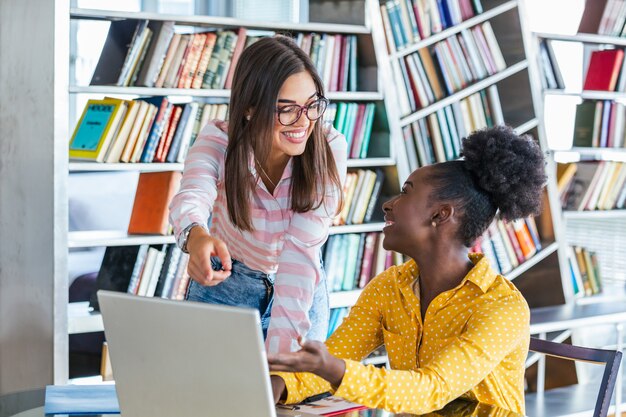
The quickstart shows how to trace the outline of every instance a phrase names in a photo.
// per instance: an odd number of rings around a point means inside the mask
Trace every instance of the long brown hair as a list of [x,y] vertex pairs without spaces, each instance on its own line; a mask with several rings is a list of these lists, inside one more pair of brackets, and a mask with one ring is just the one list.
[[[287,78],[294,74],[306,71],[312,77],[319,95],[324,96],[323,84],[311,60],[290,38],[281,35],[261,39],[244,50],[238,62],[234,75],[229,108],[228,143],[225,164],[225,187],[228,211],[231,222],[241,230],[252,232],[253,228],[250,216],[249,204],[255,185],[254,179],[249,170],[251,152],[261,164],[266,162],[271,149],[275,118],[275,110],[279,91]],[[323,132],[321,120],[314,127],[303,154],[293,157],[293,164],[291,189],[291,209],[295,212],[305,212],[316,209],[323,204],[327,194],[326,186],[337,187],[337,194],[341,196],[342,187],[332,152]],[[245,119],[251,109],[254,109],[250,120]]]

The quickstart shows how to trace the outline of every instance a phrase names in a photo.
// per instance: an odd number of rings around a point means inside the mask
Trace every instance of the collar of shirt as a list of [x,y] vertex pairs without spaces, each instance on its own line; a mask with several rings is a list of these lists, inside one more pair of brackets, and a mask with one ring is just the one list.
[[[482,253],[470,253],[468,257],[474,266],[468,273],[457,288],[462,287],[467,281],[471,282],[480,288],[483,293],[487,292],[497,276],[497,274],[492,268],[487,258]],[[411,260],[398,267],[398,282],[400,287],[403,288],[412,284],[419,274],[419,267],[412,258]]]

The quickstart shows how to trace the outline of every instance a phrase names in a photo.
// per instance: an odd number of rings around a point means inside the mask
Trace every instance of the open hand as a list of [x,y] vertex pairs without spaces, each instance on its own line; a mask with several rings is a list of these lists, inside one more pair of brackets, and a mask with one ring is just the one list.
[[329,382],[335,387],[339,386],[345,372],[345,362],[337,358],[328,352],[325,344],[317,341],[303,341],[300,337],[298,340],[302,349],[296,352],[290,352],[274,354],[268,354],[268,360],[271,371],[296,372],[311,372],[323,378]]
[[[201,227],[197,226],[192,228],[189,234],[187,247],[189,254],[188,272],[191,278],[200,284],[206,286],[213,286],[219,284],[231,275],[232,261],[226,245],[222,240],[211,236]],[[211,260],[211,256],[217,256],[220,260],[224,269],[220,271],[214,271],[212,267]]]

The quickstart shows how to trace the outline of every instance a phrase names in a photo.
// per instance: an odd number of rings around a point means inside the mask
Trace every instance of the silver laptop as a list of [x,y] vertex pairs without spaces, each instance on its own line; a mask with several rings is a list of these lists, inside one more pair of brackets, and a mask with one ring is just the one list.
[[123,293],[100,290],[98,294],[121,413],[125,417],[170,417],[174,416],[249,417],[305,416],[306,414],[295,411],[275,409],[258,310],[135,296]]

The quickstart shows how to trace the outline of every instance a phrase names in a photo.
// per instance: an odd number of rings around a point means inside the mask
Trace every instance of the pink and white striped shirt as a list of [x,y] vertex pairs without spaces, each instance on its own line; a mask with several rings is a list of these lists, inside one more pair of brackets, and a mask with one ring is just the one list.
[[[226,122],[213,121],[203,128],[187,155],[181,186],[170,205],[170,218],[177,240],[181,232],[192,223],[205,224],[212,213],[210,234],[225,242],[232,258],[240,261],[250,268],[269,274],[275,274],[274,297],[266,342],[267,351],[271,353],[290,351],[298,347],[297,335],[306,335],[310,327],[308,312],[312,306],[314,290],[321,277],[320,249],[328,237],[328,232],[337,208],[339,191],[329,186],[326,191],[328,197],[325,204],[314,210],[303,213],[292,212],[290,205],[290,190],[293,157],[288,163],[272,195],[260,179],[252,163],[250,169],[257,182],[250,204],[251,220],[255,230],[248,232],[242,231],[233,225],[228,215],[224,181],[224,165],[228,139]],[[334,156],[341,183],[345,181],[347,166],[347,144],[344,136],[329,125],[323,129]]]

